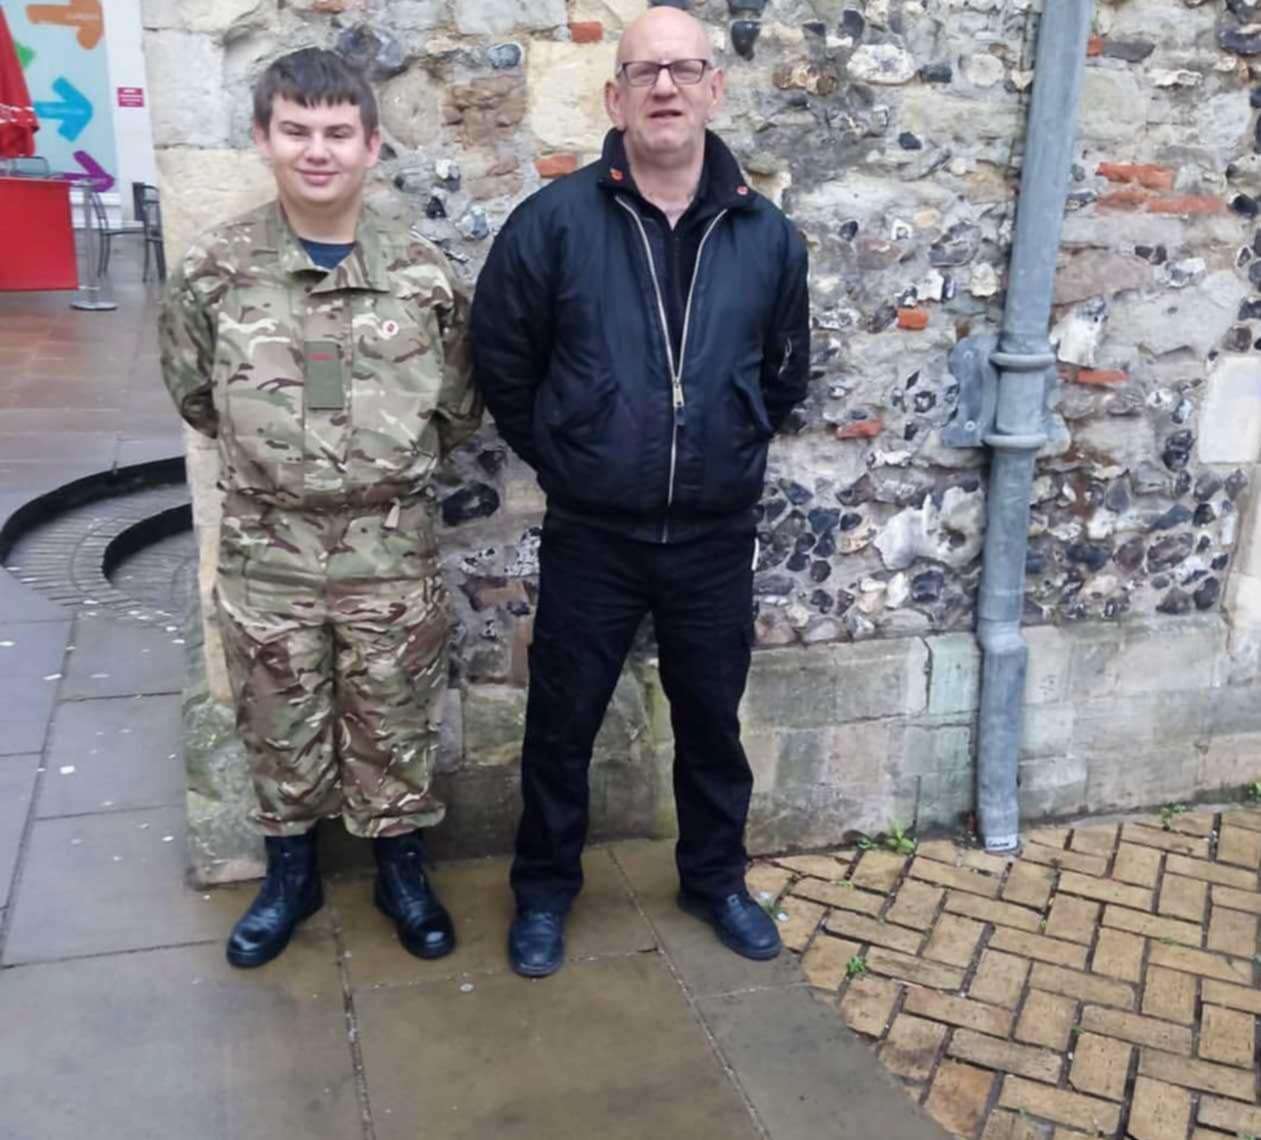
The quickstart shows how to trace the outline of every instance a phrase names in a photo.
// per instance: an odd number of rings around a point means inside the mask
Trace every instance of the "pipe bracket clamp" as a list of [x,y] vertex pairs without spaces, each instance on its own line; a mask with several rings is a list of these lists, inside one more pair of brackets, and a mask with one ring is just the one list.
[[1005,372],[1039,372],[1055,366],[1057,362],[1054,353],[1023,354],[994,351],[989,358],[995,367]]
[[1007,434],[995,432],[989,432],[983,438],[983,442],[988,446],[995,449],[1017,451],[1021,450],[1032,451],[1039,451],[1046,443],[1049,437],[1044,433],[1018,434]]
[[[992,335],[967,337],[955,345],[949,356],[949,369],[958,386],[957,404],[952,419],[942,430],[942,441],[947,446],[957,448],[989,447],[1008,450],[1038,450],[1056,435],[1056,418],[1051,411],[1050,400],[1058,383],[1054,353],[1006,353],[998,350],[998,336]],[[1040,383],[1044,386],[1043,431],[1029,434],[1003,434],[996,431],[996,413],[1001,371],[1005,374],[1002,383]]]

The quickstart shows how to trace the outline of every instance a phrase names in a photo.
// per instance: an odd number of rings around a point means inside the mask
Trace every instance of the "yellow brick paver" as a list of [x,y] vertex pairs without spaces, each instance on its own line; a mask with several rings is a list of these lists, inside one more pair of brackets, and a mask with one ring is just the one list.
[[[839,1019],[870,1042],[882,1060],[945,1129],[970,1140],[1078,1140],[1103,1136],[1126,1140],[1225,1140],[1237,1136],[1261,1136],[1261,1070],[1256,1042],[1261,997],[1261,809],[1225,808],[1076,826],[1031,829],[1014,857],[991,854],[941,838],[923,841],[911,857],[875,850],[789,857],[768,861],[749,873],[750,888],[778,896],[785,944],[801,953],[808,982],[827,991]],[[864,968],[850,978],[850,958],[863,957]]]

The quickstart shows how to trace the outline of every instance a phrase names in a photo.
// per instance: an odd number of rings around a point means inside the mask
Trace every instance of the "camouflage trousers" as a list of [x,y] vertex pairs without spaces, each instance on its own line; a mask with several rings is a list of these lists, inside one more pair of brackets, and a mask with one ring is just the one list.
[[447,680],[448,596],[436,566],[432,574],[414,579],[331,581],[306,587],[221,572],[215,589],[240,734],[250,756],[258,806],[254,820],[266,836],[302,834],[322,817],[340,815],[351,834],[369,838],[396,835],[440,822],[446,808],[431,794]]

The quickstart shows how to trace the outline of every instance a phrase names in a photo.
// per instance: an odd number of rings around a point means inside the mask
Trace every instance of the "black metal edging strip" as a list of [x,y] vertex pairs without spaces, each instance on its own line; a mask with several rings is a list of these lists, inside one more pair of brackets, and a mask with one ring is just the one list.
[[123,531],[110,540],[101,558],[101,572],[106,581],[111,580],[114,570],[124,560],[161,540],[190,531],[193,527],[192,504],[188,503],[164,510],[141,520]]
[[[73,508],[157,486],[186,483],[186,473],[184,457],[174,457],[109,470],[78,479],[36,497],[15,510],[0,527],[0,562],[6,560],[20,537],[35,527]],[[178,528],[155,534],[150,541],[176,533]]]

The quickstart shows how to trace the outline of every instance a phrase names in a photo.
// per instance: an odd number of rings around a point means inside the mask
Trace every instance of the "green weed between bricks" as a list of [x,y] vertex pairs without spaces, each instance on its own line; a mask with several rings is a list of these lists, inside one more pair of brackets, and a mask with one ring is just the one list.
[[1164,830],[1171,830],[1173,821],[1176,817],[1189,811],[1188,805],[1183,804],[1166,804],[1160,810],[1159,814],[1162,826]]

